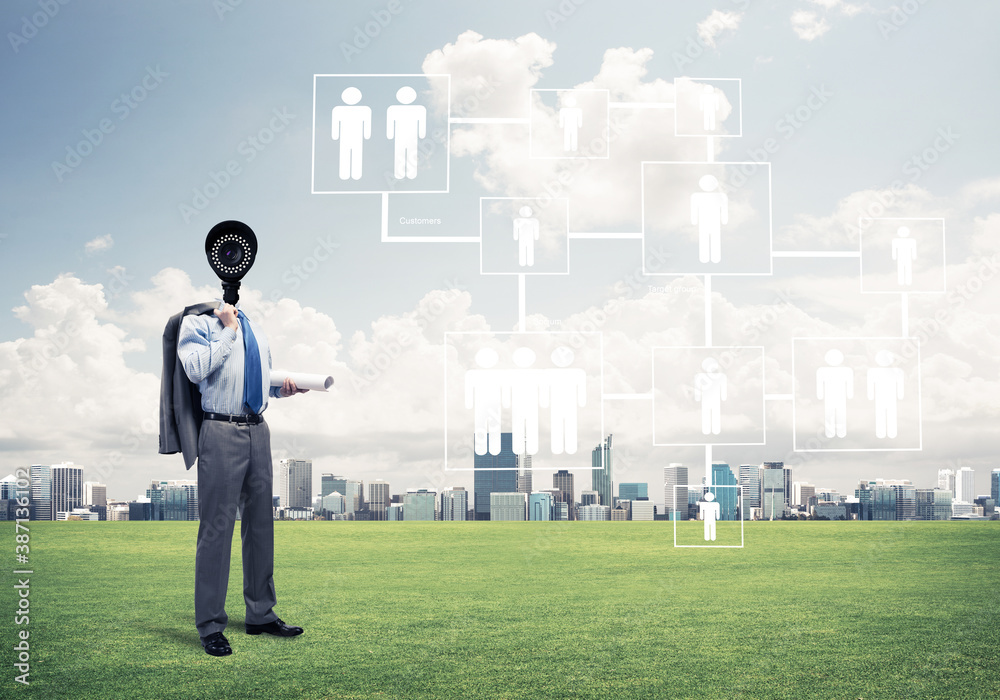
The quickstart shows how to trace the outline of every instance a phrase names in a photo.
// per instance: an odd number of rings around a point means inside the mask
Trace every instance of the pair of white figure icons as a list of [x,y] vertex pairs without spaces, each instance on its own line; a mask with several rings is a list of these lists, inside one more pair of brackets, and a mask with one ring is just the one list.
[[[874,402],[875,416],[875,433],[878,438],[896,438],[898,431],[898,401],[904,398],[905,388],[905,374],[901,368],[892,366],[896,359],[891,351],[883,349],[876,352],[875,363],[879,366],[866,369],[866,395],[868,400]],[[844,356],[839,349],[831,349],[825,355],[826,366],[816,370],[817,398],[824,401],[824,424],[826,437],[846,438],[848,400],[854,398],[854,370],[843,366]]]
[[[901,368],[892,366],[896,358],[890,351],[883,349],[876,353],[875,363],[879,366],[868,369],[866,373],[866,393],[868,400],[874,402],[875,416],[875,433],[878,438],[895,438],[898,433],[898,401],[905,397],[905,374]],[[844,356],[839,349],[831,349],[825,355],[826,366],[816,370],[817,398],[824,401],[824,428],[827,437],[846,437],[848,400],[854,398],[854,371],[843,366]],[[703,372],[696,374],[694,380],[694,400],[700,402],[702,411],[702,433],[718,435],[721,431],[722,403],[728,399],[728,381],[715,358],[708,357],[702,363]]]
[[[419,153],[419,141],[426,136],[427,112],[424,106],[413,104],[417,96],[416,92],[411,86],[403,86],[395,94],[399,104],[388,106],[386,113],[386,138],[394,142],[394,155],[393,174],[396,179],[415,179],[418,173]],[[363,143],[371,137],[372,111],[370,107],[359,104],[362,98],[362,92],[356,87],[348,87],[340,94],[344,104],[332,109],[332,139],[339,142],[339,177],[343,180],[360,180],[363,172]]]
[[480,369],[469,369],[465,375],[465,407],[474,411],[474,448],[477,455],[500,454],[503,409],[509,409],[513,452],[517,454],[535,455],[539,449],[539,408],[548,408],[550,413],[550,445],[552,454],[575,454],[578,444],[578,409],[586,405],[586,374],[582,369],[570,367],[575,358],[573,351],[564,345],[553,350],[550,357],[554,368],[534,369],[536,353],[528,347],[518,347],[511,356],[515,369],[498,369],[499,355],[493,348],[480,348],[474,359]]

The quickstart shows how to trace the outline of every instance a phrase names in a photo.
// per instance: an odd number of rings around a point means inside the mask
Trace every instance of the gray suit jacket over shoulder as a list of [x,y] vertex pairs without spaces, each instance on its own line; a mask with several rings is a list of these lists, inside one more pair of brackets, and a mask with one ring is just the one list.
[[181,451],[187,469],[191,468],[198,456],[198,438],[203,416],[200,392],[197,385],[188,379],[177,353],[177,341],[182,318],[190,314],[199,315],[211,313],[219,306],[218,302],[207,302],[186,307],[183,311],[171,317],[166,324],[162,337],[163,363],[161,378],[159,431],[159,454],[175,454]]

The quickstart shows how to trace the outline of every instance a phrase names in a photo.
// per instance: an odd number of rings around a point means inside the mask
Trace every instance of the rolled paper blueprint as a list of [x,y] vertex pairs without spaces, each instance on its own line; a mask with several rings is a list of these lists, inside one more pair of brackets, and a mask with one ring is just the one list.
[[332,376],[294,372],[290,372],[279,370],[271,370],[270,375],[270,386],[282,386],[286,377],[291,379],[299,389],[306,389],[326,392],[334,383]]

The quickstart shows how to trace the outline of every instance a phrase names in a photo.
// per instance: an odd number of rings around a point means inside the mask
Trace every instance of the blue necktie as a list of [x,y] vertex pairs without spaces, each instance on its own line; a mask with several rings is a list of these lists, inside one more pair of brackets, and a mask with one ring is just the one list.
[[262,383],[262,371],[259,347],[249,323],[244,313],[240,310],[238,314],[243,335],[245,354],[244,379],[244,391],[243,400],[253,413],[258,414],[263,404]]

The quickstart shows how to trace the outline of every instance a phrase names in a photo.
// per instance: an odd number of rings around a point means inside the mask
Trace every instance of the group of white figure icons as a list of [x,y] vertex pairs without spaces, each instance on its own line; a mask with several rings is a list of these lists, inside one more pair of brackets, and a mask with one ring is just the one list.
[[897,264],[897,283],[901,286],[908,286],[912,285],[913,262],[916,258],[916,241],[910,237],[910,229],[904,225],[897,229],[897,235],[892,242],[892,258]]
[[563,150],[566,152],[577,152],[579,149],[578,143],[579,131],[583,125],[583,110],[577,106],[576,99],[572,96],[568,96],[563,101],[564,106],[559,110],[559,125],[563,130]]
[[518,261],[520,266],[534,266],[534,242],[539,240],[540,232],[539,220],[532,216],[533,212],[529,206],[522,206],[519,211],[519,216],[513,219],[513,237],[518,243]]
[[[895,360],[893,353],[884,349],[877,352],[875,360],[878,367],[869,368],[866,373],[867,399],[874,402],[876,424],[875,429],[877,438],[896,438],[898,428],[898,401],[904,398],[905,375],[901,368],[892,366]],[[852,369],[843,366],[844,356],[840,350],[831,349],[824,355],[827,366],[818,368],[816,374],[817,398],[824,401],[824,421],[826,437],[847,437],[847,402],[854,397],[854,373]]]
[[[418,171],[419,140],[426,137],[427,112],[425,107],[413,104],[417,95],[413,87],[403,86],[396,93],[396,100],[400,103],[386,108],[386,138],[394,142],[394,163],[393,174],[396,179],[415,179]],[[370,107],[358,104],[362,98],[362,92],[356,87],[348,87],[340,94],[344,104],[332,109],[332,139],[339,142],[339,177],[343,180],[351,179],[358,180],[362,177],[363,143],[371,137],[372,121],[372,111]]]
[[722,226],[728,224],[729,218],[728,197],[720,189],[718,179],[712,175],[704,175],[699,180],[700,192],[693,193],[690,198],[691,224],[698,227],[699,237],[699,261],[717,263],[721,262],[721,234]]
[[465,375],[465,407],[474,411],[474,447],[476,455],[500,454],[503,409],[509,409],[513,451],[517,454],[535,455],[539,448],[539,408],[548,408],[550,412],[551,453],[556,454],[574,454],[577,449],[577,427],[578,409],[586,405],[586,374],[582,369],[570,367],[575,358],[573,351],[562,345],[551,352],[553,368],[532,369],[536,359],[535,351],[522,346],[511,354],[517,369],[495,369],[500,355],[491,348],[480,349],[474,359],[480,369],[469,369]]

